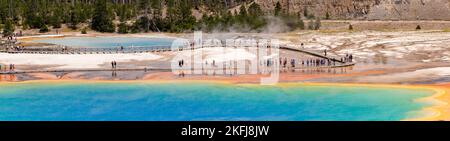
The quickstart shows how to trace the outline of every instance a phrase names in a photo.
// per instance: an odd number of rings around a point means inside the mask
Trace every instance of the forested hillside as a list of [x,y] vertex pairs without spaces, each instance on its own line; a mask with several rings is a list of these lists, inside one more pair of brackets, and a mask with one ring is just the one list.
[[[0,26],[3,30],[4,35],[11,34],[14,29],[39,29],[40,32],[47,32],[51,29],[58,29],[64,24],[73,29],[82,29],[89,28],[101,32],[137,33],[138,32],[189,32],[194,30],[213,31],[228,31],[232,30],[248,32],[260,32],[264,31],[265,26],[274,21],[282,21],[291,30],[297,28],[303,29],[304,25],[303,21],[299,19],[298,15],[292,14],[287,14],[280,3],[275,3],[272,11],[263,11],[258,3],[256,3],[252,0],[0,0]],[[320,21],[311,16],[309,22]]]

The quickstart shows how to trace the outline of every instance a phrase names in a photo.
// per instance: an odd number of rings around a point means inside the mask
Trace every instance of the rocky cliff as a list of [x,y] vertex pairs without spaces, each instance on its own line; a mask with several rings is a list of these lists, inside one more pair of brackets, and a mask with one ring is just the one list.
[[324,18],[327,12],[329,14],[331,19],[347,19],[370,20],[450,20],[450,0],[255,0],[265,11],[272,12],[277,2],[280,2],[284,11],[296,15],[303,16],[305,9],[309,12],[306,13]]

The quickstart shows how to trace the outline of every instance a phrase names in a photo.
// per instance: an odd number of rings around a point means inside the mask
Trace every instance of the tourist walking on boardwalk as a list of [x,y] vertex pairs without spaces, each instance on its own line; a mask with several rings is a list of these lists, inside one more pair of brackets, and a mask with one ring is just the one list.
[[14,69],[14,64],[10,64],[9,67],[9,71],[13,71]]
[[112,61],[111,64],[112,68],[115,69],[117,65],[116,61]]
[[183,67],[184,63],[184,60],[180,60],[178,61],[179,67]]
[[208,61],[206,59],[205,64],[206,65],[202,66],[202,73],[205,73],[206,69],[207,71],[208,65]]
[[353,62],[353,57],[351,53],[349,56],[349,62]]
[[294,68],[295,68],[295,59],[291,59],[291,67]]
[[279,64],[281,67],[282,63],[282,58],[280,56],[279,60]]
[[351,54],[346,54],[346,58],[345,62],[353,62],[351,61],[353,57],[352,58]]
[[324,56],[327,56],[327,49],[325,49],[324,52]]

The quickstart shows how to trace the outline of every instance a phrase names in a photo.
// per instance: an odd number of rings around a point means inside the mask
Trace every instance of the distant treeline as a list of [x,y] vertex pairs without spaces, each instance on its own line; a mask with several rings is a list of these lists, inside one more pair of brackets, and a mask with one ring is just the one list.
[[[0,28],[5,36],[11,34],[15,28],[30,29],[39,29],[40,32],[48,32],[50,27],[55,29],[60,28],[64,24],[73,29],[81,29],[85,32],[87,27],[95,31],[104,32],[135,33],[142,32],[189,32],[194,30],[213,31],[228,31],[232,29],[240,31],[260,31],[270,22],[268,17],[275,17],[280,19],[292,29],[300,28],[304,30],[305,26],[299,15],[287,15],[283,11],[280,3],[277,3],[273,11],[263,11],[259,5],[251,0],[0,0]],[[320,26],[320,20],[311,20],[310,23],[318,22],[314,24],[308,24],[308,28],[315,29]],[[197,11],[196,14],[202,16],[198,19],[194,17],[193,11]]]

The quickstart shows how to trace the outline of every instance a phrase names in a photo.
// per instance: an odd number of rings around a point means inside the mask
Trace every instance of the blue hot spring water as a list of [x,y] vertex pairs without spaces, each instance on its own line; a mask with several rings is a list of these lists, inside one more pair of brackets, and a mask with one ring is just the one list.
[[211,83],[172,83],[128,82],[124,83],[92,82],[85,83],[79,82],[27,82],[25,83],[12,83],[0,84],[0,120],[7,121],[25,120],[42,121],[138,121],[189,121],[208,120],[243,121],[274,121],[285,120],[289,121],[332,120],[400,120],[416,116],[423,107],[430,106],[430,103],[415,102],[416,99],[433,95],[432,91],[428,90],[361,87],[313,86],[297,85],[286,87],[280,85],[269,86]]

